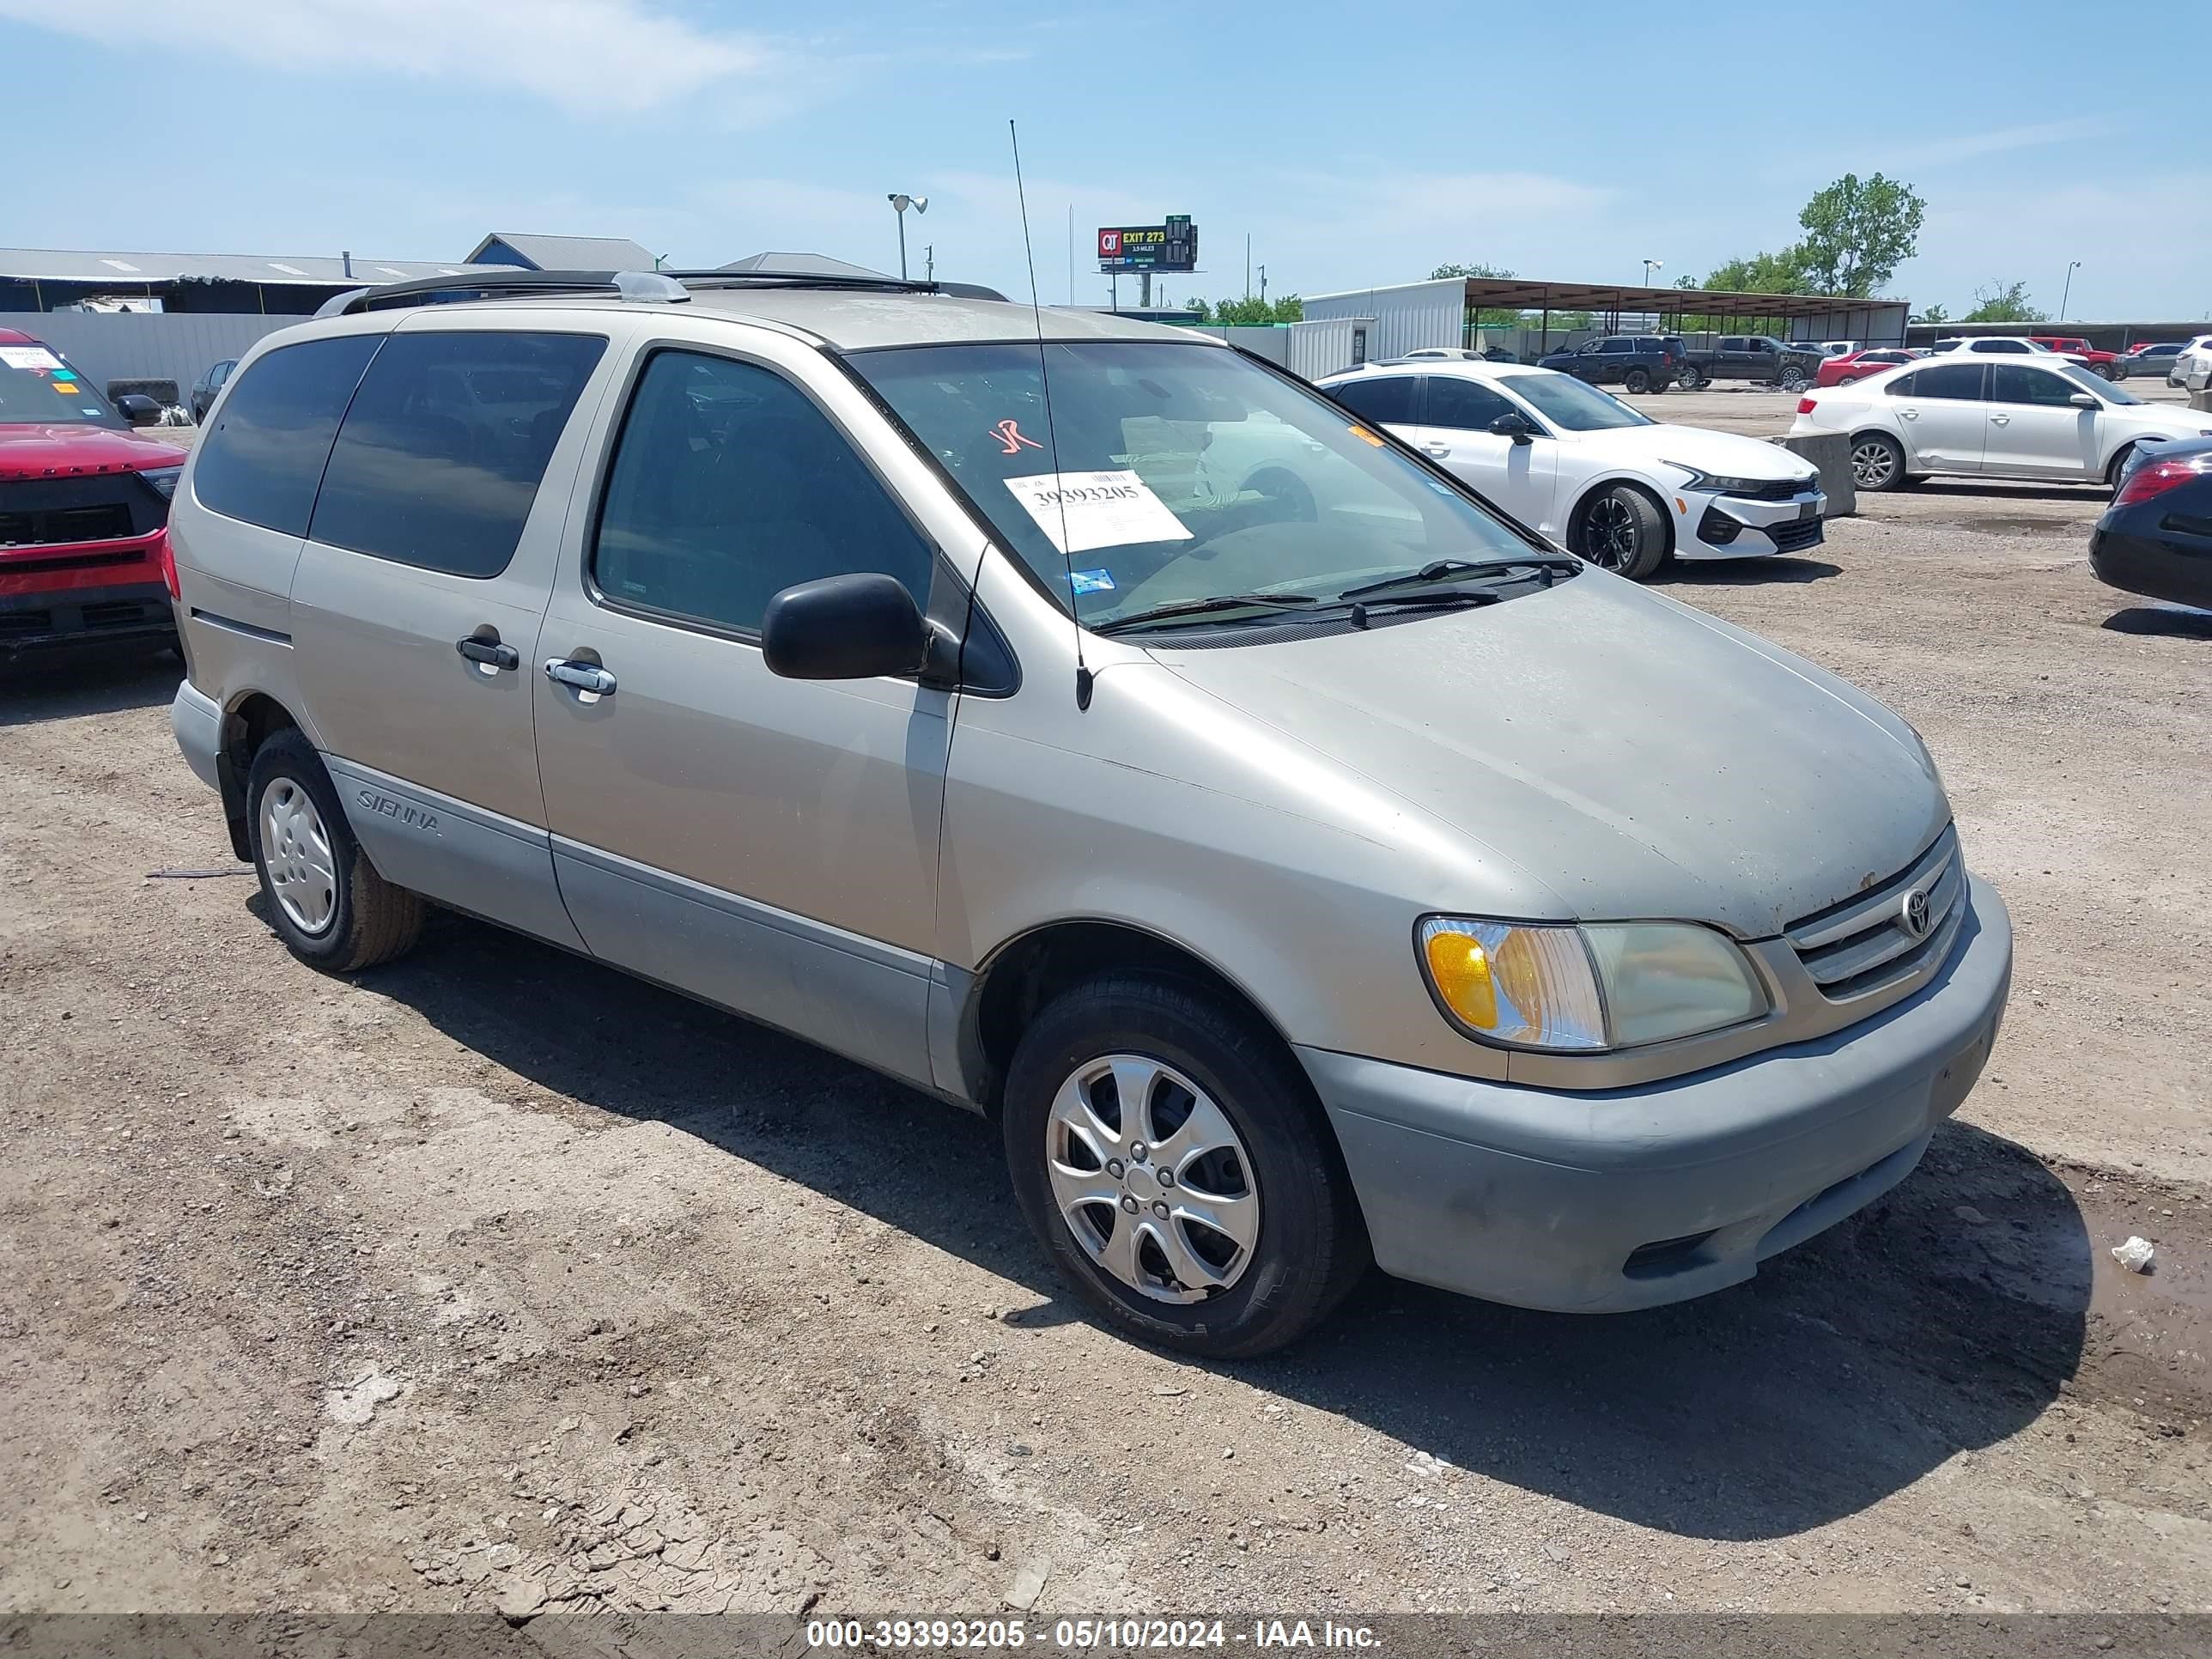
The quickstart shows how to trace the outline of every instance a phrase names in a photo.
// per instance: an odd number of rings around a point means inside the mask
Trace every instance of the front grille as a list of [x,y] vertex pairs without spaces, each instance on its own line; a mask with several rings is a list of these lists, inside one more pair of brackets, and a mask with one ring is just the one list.
[[135,473],[113,473],[64,478],[20,480],[0,483],[0,547],[21,547],[118,540],[150,533],[166,522],[167,503]]
[[1799,481],[1786,478],[1765,482],[1750,489],[1733,489],[1724,492],[1725,496],[1741,499],[1775,501],[1791,500],[1814,486]]
[[1794,552],[1820,544],[1824,535],[1823,520],[1816,519],[1796,520],[1762,527],[1781,552]]
[[[1785,932],[1802,965],[1825,997],[1843,1001],[1905,979],[1942,959],[1964,915],[1965,875],[1954,830],[1948,828],[1935,843],[1905,870],[1857,896],[1792,924]],[[1905,922],[1906,896],[1917,891],[1926,894],[1928,921],[1923,933],[1910,932]]]

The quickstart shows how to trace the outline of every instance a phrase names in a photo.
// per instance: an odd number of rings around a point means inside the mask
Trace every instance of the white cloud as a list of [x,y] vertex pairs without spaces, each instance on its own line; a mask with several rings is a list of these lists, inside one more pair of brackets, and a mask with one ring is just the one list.
[[538,95],[576,112],[638,112],[682,99],[710,85],[761,77],[781,64],[777,52],[757,36],[703,30],[639,0],[193,0],[193,3],[147,6],[52,5],[46,0],[0,0],[0,16],[110,46],[166,48],[236,58],[280,70],[369,70],[503,87]]
[[1943,138],[1887,152],[1879,159],[1881,166],[1890,168],[1918,168],[1941,167],[1954,162],[2103,136],[2112,130],[2112,123],[2105,117],[2090,115],[2048,123],[2010,126]]

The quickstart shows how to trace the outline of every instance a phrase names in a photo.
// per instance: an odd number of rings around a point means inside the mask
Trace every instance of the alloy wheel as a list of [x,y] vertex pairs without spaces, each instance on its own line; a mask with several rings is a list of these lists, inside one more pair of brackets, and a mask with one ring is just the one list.
[[1887,443],[1875,440],[1867,440],[1856,446],[1851,452],[1850,463],[1855,484],[1859,488],[1872,490],[1881,489],[1890,482],[1898,464],[1895,453]]
[[1627,502],[1610,494],[1599,499],[1589,508],[1585,521],[1586,556],[1601,568],[1620,573],[1633,566],[1641,550],[1641,533],[1635,514]]
[[1226,1113],[1185,1074],[1151,1057],[1119,1052],[1085,1061],[1062,1082],[1047,1115],[1045,1152],[1051,1193],[1071,1235],[1092,1261],[1124,1285],[1152,1300],[1184,1304],[1202,1301],[1234,1285],[1250,1265],[1259,1237],[1261,1210],[1250,1158]]

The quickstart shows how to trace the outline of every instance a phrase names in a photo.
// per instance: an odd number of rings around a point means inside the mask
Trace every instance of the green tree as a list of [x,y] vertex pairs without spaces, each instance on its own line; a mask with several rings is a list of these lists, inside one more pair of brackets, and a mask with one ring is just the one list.
[[[1513,270],[1481,263],[1466,264],[1447,263],[1436,267],[1431,273],[1431,281],[1460,278],[1510,279],[1518,274]],[[1519,325],[1526,314],[1517,307],[1486,307],[1474,308],[1472,320],[1474,326],[1506,327]]]
[[1815,194],[1799,215],[1806,235],[1796,249],[1809,291],[1859,297],[1869,295],[1893,276],[1898,265],[1915,254],[1924,210],[1924,200],[1907,185],[1875,173],[1863,181],[1849,173]]
[[1911,319],[1912,322],[1938,326],[1947,324],[1951,320],[1947,307],[1940,303],[1929,306]]
[[2015,282],[2005,286],[1993,283],[1976,289],[1974,296],[1978,304],[1958,320],[1963,323],[2015,322],[2033,323],[2047,321],[2047,313],[2028,303],[2025,282]]
[[1304,319],[1301,297],[1292,295],[1266,301],[1249,296],[1237,299],[1225,299],[1208,304],[1200,300],[1189,303],[1200,313],[1201,320],[1218,325],[1260,325],[1294,322]]
[[1714,269],[1702,285],[1708,289],[1723,292],[1764,294],[1799,294],[1819,291],[1808,280],[1808,271],[1802,245],[1793,245],[1774,253],[1760,252],[1746,258],[1732,259]]

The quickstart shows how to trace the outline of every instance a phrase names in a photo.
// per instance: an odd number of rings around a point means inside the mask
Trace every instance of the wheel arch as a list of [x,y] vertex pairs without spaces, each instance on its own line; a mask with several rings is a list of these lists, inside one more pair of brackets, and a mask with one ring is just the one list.
[[246,788],[254,755],[274,732],[286,729],[305,729],[301,721],[276,697],[257,688],[234,695],[222,715],[217,757],[218,786],[234,854],[242,861],[251,861],[252,853],[247,834]]
[[1196,985],[1249,1014],[1278,1042],[1303,1073],[1293,1046],[1276,1019],[1237,978],[1185,943],[1130,922],[1097,918],[1066,918],[1037,925],[994,947],[974,972],[957,1021],[958,1061],[968,1097],[990,1116],[998,1115],[1008,1064],[1029,1021],[1055,996],[1087,980],[1114,972],[1141,972]]

